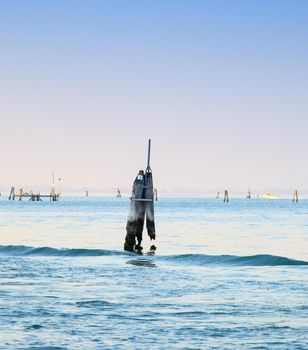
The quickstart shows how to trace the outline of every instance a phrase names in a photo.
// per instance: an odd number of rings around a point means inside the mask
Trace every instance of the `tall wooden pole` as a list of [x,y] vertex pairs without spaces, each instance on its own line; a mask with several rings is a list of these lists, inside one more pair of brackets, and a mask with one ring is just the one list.
[[144,195],[147,200],[145,203],[146,225],[148,234],[151,240],[156,238],[155,231],[154,209],[154,203],[153,182],[152,171],[150,165],[151,140],[149,140],[148,147],[148,161],[146,170],[145,175],[145,191]]

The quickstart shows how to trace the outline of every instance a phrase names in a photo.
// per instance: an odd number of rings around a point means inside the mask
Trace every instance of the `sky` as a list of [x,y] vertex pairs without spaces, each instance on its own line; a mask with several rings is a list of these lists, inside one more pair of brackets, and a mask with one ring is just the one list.
[[81,191],[87,188],[93,192],[130,189],[137,171],[146,167],[147,139],[152,138],[152,167],[155,185],[161,193],[210,193],[227,189],[234,192],[261,191],[308,191],[308,116],[308,2],[299,0],[199,0],[100,0],[75,1],[63,0],[44,1],[0,0],[0,80],[1,160],[0,191],[8,191],[11,185],[21,186],[28,190],[38,188],[42,190],[50,186],[52,169],[61,179],[62,191]]

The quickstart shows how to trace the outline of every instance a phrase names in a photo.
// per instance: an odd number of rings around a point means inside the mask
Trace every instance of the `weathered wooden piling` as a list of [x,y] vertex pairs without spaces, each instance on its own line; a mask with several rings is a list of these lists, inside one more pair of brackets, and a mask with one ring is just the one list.
[[[151,240],[155,238],[154,202],[152,171],[150,167],[150,160],[151,140],[149,140],[148,153],[148,161],[146,171],[140,170],[134,181],[133,186],[128,219],[126,227],[126,236],[124,246],[124,250],[141,252],[143,248],[141,246],[145,215],[146,217],[146,225],[148,234]],[[154,245],[150,248],[156,249]]]
[[49,195],[50,199],[50,201],[57,201],[59,198],[59,194],[54,193],[50,193],[50,197]]
[[21,189],[23,188],[19,189],[18,194],[19,201],[21,201],[23,196],[23,189]]
[[40,192],[35,194],[35,192],[34,194],[32,190],[30,193],[30,196],[29,201],[42,201]]
[[224,200],[223,201],[225,202],[229,202],[229,197],[228,192],[226,189],[224,192]]
[[251,199],[251,192],[249,188],[248,193],[246,197],[247,199]]
[[298,191],[296,190],[294,190],[292,201],[293,202],[298,202]]
[[146,222],[147,232],[151,240],[156,238],[155,237],[155,229],[154,208],[153,182],[152,171],[150,165],[151,140],[149,140],[148,149],[148,160],[147,167],[145,173],[145,186],[144,195],[146,200],[145,204],[145,208]]
[[9,200],[15,200],[15,188],[16,187],[12,186],[10,191]]
[[[126,229],[127,233],[125,239],[124,250],[129,251],[134,251],[134,249],[141,250],[142,233],[144,224],[144,215],[145,211],[143,194],[144,188],[144,171],[140,170],[137,176],[134,181],[133,186],[131,199],[128,219]],[[137,239],[137,245],[135,244]]]

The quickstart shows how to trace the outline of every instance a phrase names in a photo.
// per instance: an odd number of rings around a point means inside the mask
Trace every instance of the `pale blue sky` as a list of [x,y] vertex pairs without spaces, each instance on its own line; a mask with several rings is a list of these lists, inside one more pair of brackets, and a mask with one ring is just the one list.
[[116,1],[28,1],[0,0],[0,74],[1,162],[0,185],[2,191],[12,184],[28,186],[48,184],[52,168],[63,178],[63,187],[129,188],[137,170],[145,166],[147,138],[153,138],[153,155],[152,164],[157,188],[163,189],[195,191],[199,189],[206,192],[225,189],[244,191],[249,187],[256,189],[308,189],[307,141],[308,119],[308,2],[296,0],[216,1],[167,1]]

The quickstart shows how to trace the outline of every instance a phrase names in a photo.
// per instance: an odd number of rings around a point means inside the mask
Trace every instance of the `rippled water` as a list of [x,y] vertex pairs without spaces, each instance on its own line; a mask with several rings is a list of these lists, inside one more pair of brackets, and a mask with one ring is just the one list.
[[[157,242],[157,256],[139,256],[122,251],[128,207],[128,198],[63,198],[58,202],[10,202],[2,197],[0,201],[0,349],[7,349],[235,349],[307,349],[308,283],[307,271],[308,265],[308,200],[294,204],[287,200],[232,200],[227,204],[217,200],[197,198],[160,198],[156,204]],[[151,243],[145,233],[144,246],[146,252]]]

